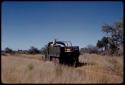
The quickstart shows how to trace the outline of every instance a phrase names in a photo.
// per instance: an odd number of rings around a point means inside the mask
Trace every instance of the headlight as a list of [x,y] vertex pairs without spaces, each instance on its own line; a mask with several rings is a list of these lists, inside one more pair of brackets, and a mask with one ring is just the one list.
[[71,52],[71,49],[67,48],[65,48],[65,52]]

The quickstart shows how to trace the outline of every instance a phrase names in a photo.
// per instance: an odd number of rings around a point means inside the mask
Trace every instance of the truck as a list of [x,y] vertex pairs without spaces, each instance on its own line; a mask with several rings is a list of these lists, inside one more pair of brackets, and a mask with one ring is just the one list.
[[47,60],[52,61],[59,64],[65,64],[77,67],[79,62],[79,57],[80,53],[79,50],[79,46],[72,46],[72,43],[68,41],[57,41],[56,39],[53,41],[48,43],[47,46],[46,52],[45,55],[45,59],[43,60]]

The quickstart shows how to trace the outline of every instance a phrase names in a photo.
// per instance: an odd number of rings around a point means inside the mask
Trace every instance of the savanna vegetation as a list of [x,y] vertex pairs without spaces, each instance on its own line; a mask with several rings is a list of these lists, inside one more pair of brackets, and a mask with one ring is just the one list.
[[123,44],[124,46],[123,36],[124,32],[123,27],[123,21],[119,21],[111,25],[107,24],[103,25],[101,29],[106,34],[101,39],[97,41],[96,46],[90,45],[86,46],[88,47],[82,48],[80,50],[80,54],[79,60],[81,64],[80,66],[76,68],[68,66],[62,65],[47,61],[43,61],[41,57],[45,55],[47,47],[46,45],[40,49],[38,49],[33,46],[29,48],[31,49],[25,50],[20,49],[18,50],[14,50],[8,47],[3,50],[2,49],[1,63],[2,67],[1,72],[2,82],[5,83],[84,83],[122,83],[123,81]]

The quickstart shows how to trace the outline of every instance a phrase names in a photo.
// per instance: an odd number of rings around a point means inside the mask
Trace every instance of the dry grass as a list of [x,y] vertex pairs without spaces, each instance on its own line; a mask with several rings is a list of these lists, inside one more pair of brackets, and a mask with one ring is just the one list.
[[13,55],[6,56],[2,56],[2,82],[5,83],[84,83],[122,83],[123,81],[123,56],[119,57],[115,56],[113,57],[96,55],[94,54],[85,54],[80,56],[80,62],[84,62],[84,65],[81,66],[76,68],[62,65],[58,65],[48,61],[45,62],[41,60],[41,55],[19,55],[11,56]]

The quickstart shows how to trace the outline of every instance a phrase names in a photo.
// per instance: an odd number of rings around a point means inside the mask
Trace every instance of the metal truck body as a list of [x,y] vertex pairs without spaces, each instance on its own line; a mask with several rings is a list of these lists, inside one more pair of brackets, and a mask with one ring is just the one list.
[[69,42],[63,41],[58,41],[54,40],[56,41],[50,42],[48,43],[47,50],[45,57],[46,61],[47,60],[53,61],[57,63],[57,62],[61,64],[65,64],[77,66],[78,62],[79,64],[79,58],[78,60],[80,52],[79,51],[79,47],[77,46],[71,46],[73,45]]

